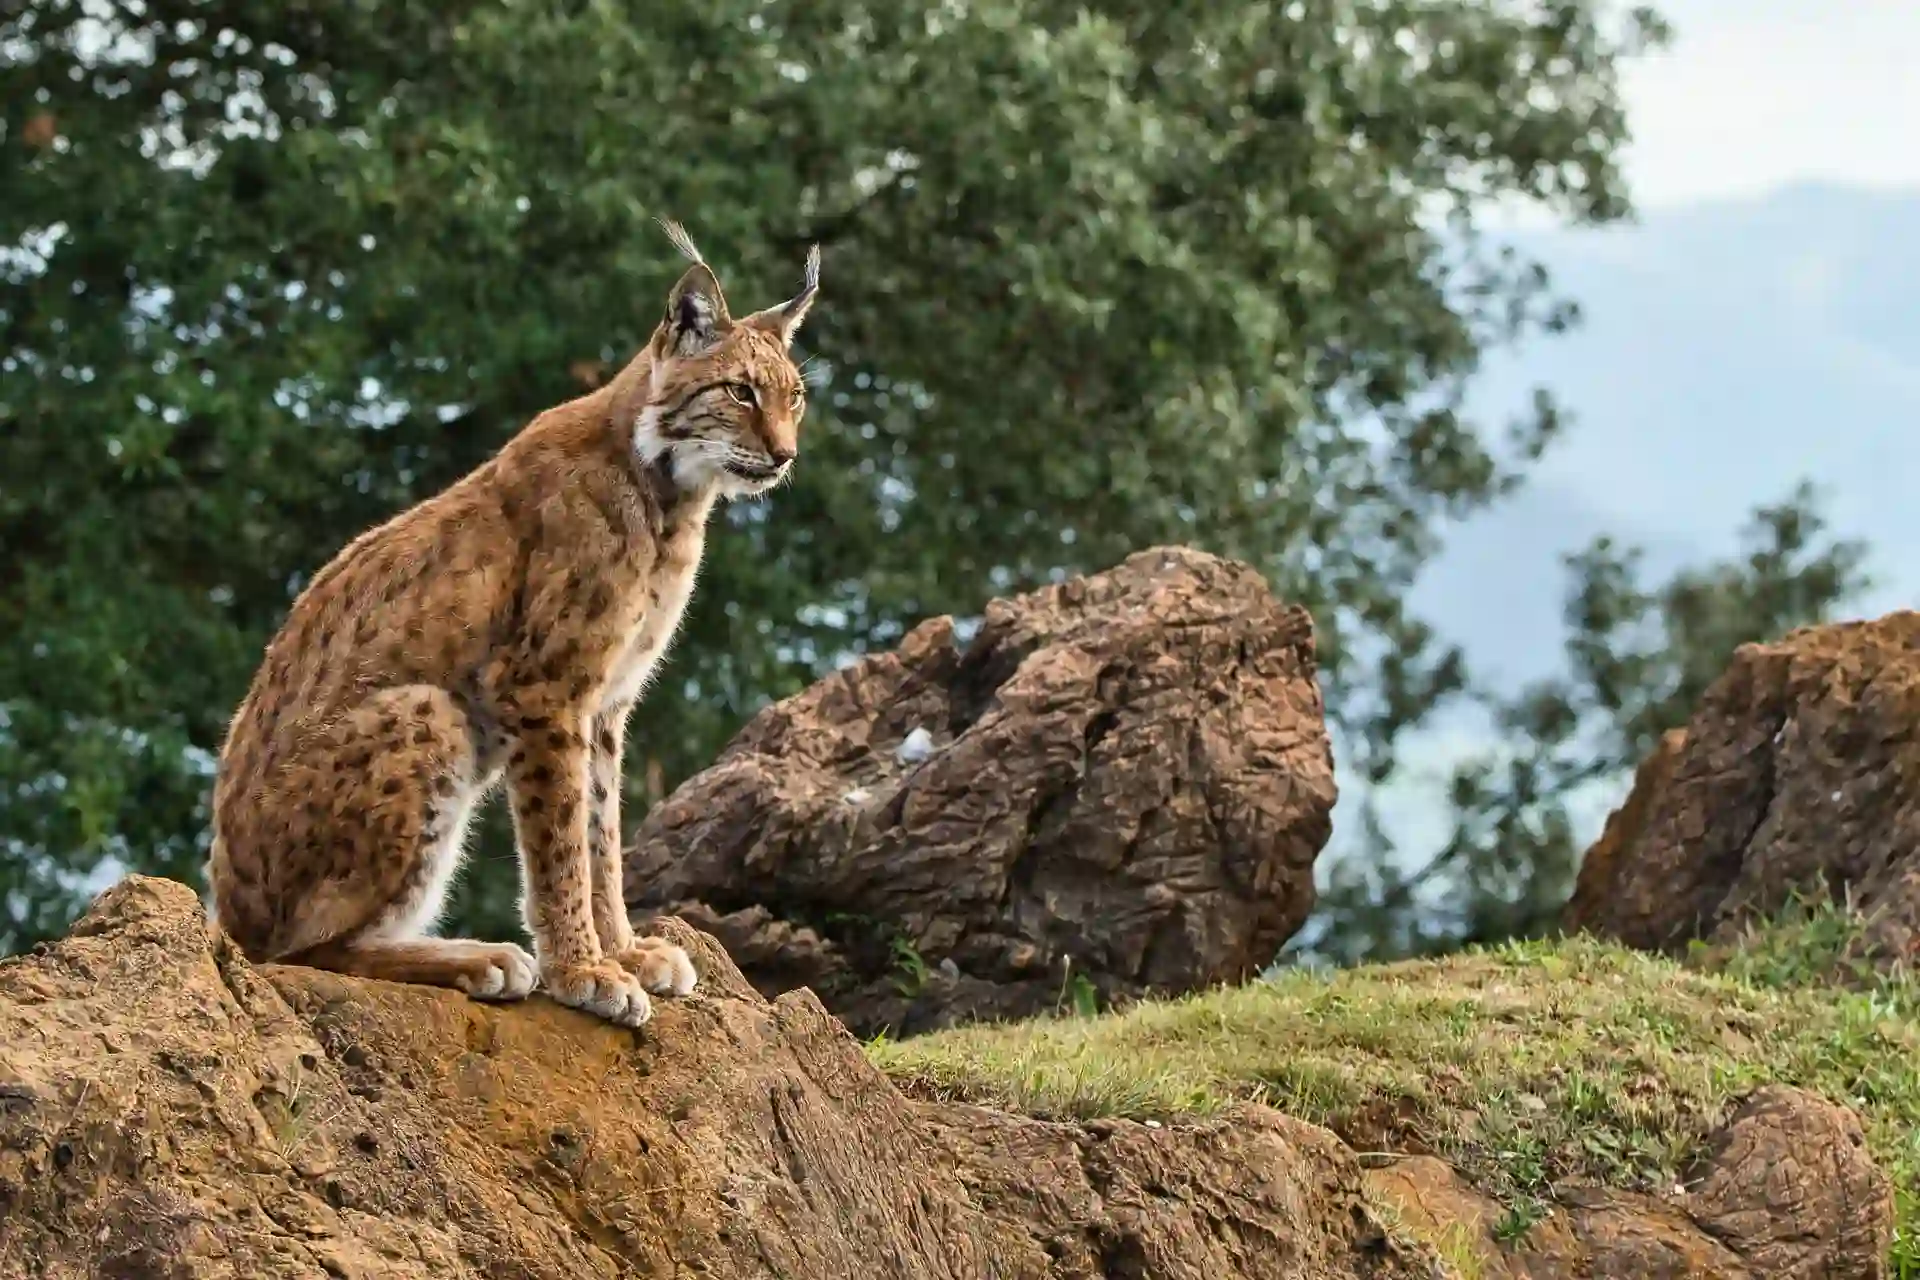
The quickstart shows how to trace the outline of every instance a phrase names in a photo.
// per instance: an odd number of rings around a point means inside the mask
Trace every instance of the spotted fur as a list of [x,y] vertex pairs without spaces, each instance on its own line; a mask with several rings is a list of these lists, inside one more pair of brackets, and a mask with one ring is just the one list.
[[[650,1017],[649,993],[686,994],[697,980],[687,955],[660,938],[634,938],[621,894],[619,795],[626,721],[676,632],[703,555],[706,525],[716,499],[761,495],[789,476],[806,394],[788,349],[818,290],[818,252],[810,253],[800,296],[734,321],[714,274],[681,228],[668,226],[675,245],[691,260],[647,346],[605,387],[540,414],[487,462],[443,492],[358,537],[322,569],[295,602],[233,720],[218,763],[210,870],[217,919],[251,958],[308,964],[363,976],[454,987],[482,999],[519,999],[541,982],[555,999],[630,1026]],[[459,863],[474,808],[503,778],[511,800],[533,956],[512,944],[429,937]]]

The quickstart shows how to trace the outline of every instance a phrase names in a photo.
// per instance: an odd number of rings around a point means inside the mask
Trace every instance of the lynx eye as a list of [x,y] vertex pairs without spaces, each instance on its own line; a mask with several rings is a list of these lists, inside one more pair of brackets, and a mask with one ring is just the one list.
[[793,390],[790,399],[790,405],[794,408],[799,408],[804,399],[804,388],[800,386],[796,386]]
[[755,403],[755,391],[749,384],[733,382],[724,385],[724,389],[729,398],[744,407],[753,407]]

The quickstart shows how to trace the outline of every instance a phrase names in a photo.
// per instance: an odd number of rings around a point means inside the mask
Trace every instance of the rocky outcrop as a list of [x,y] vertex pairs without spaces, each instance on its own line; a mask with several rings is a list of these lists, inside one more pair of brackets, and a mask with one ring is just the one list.
[[1072,1126],[905,1098],[868,1063],[849,1034],[804,991],[768,1002],[749,987],[711,939],[669,921],[704,976],[700,993],[665,1002],[644,1032],[624,1031],[545,1001],[491,1007],[448,992],[249,964],[212,928],[191,891],[164,881],[131,879],[105,894],[65,941],[0,965],[0,1277],[10,1280],[280,1278],[569,1280],[663,1275],[893,1280],[1070,1277],[1332,1280],[1431,1276],[1430,1261],[1386,1235],[1365,1202],[1353,1157],[1327,1132],[1264,1111],[1155,1129],[1125,1121]]
[[1869,922],[1861,958],[1888,965],[1920,960],[1920,614],[1900,613],[1877,621],[1803,629],[1776,643],[1742,647],[1683,729],[1671,732],[1640,770],[1631,793],[1586,857],[1562,923],[1649,949],[1675,951],[1696,938],[1729,944],[1750,921],[1779,912],[1797,892],[1847,897]]
[[1559,1280],[1564,1277],[1669,1277],[1699,1280],[1878,1280],[1887,1275],[1893,1209],[1893,1188],[1867,1154],[1857,1117],[1801,1089],[1767,1085],[1747,1097],[1715,1134],[1684,1185],[1664,1197],[1587,1185],[1559,1188],[1552,1211],[1519,1229],[1510,1210],[1466,1182],[1452,1167],[1430,1156],[1409,1157],[1367,1174],[1374,1194],[1420,1236],[1440,1243],[1455,1262],[1469,1260],[1482,1280]]
[[1885,1275],[1892,1196],[1850,1112],[1788,1087],[1758,1089],[1710,1136],[1681,1186],[1661,1195],[1559,1184],[1550,1213],[1514,1231],[1512,1211],[1430,1156],[1360,1158],[1330,1132],[1251,1104],[1209,1119],[1059,1123],[900,1094],[808,992],[761,998],[709,938],[671,920],[663,928],[692,952],[704,983],[692,998],[662,1002],[647,1029],[628,1032],[544,1000],[488,1006],[448,992],[245,962],[183,886],[136,877],[105,893],[65,941],[0,964],[0,1280],[443,1280],[666,1276],[902,1280],[1443,1280],[1447,1277],[1673,1276],[1697,1280],[1878,1280]]
[[959,645],[953,620],[939,617],[915,629],[895,651],[869,657],[755,717],[718,760],[650,811],[628,857],[627,898],[637,917],[674,913],[717,935],[757,987],[770,995],[806,985],[859,1033],[909,1033],[971,1019],[1027,1016],[1078,999],[1116,1000],[1240,980],[1270,962],[1312,909],[1314,859],[1328,837],[1335,788],[1308,613],[1276,602],[1255,570],[1190,550],[1141,552],[1110,571],[990,605],[976,635]]

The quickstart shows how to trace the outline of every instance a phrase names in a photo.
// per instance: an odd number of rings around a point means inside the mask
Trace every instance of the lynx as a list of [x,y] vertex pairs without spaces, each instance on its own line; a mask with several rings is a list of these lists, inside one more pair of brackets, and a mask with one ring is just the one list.
[[[351,541],[298,596],[233,719],[217,767],[209,872],[217,920],[249,957],[458,989],[477,999],[516,1000],[541,984],[556,1001],[631,1027],[651,1018],[649,993],[687,995],[697,978],[687,954],[661,939],[635,937],[623,904],[619,820],[622,750],[628,718],[677,629],[701,563],[707,520],[716,500],[760,496],[790,475],[806,393],[789,348],[819,289],[819,248],[809,251],[801,293],[785,303],[733,320],[716,277],[682,228],[664,224],[677,249],[690,260],[646,346],[604,387],[538,415],[491,459],[446,490]],[[474,807],[504,777],[510,797],[532,956],[515,944],[429,937],[459,864]]]

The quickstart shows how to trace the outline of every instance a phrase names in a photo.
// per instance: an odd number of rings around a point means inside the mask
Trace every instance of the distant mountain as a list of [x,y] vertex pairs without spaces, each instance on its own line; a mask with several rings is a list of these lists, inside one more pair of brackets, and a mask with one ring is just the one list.
[[1913,491],[1920,477],[1920,191],[1896,194],[1807,184],[1753,199],[1651,214],[1639,225],[1598,231],[1522,233],[1515,242],[1547,263],[1562,293],[1580,301],[1586,320],[1571,336],[1538,339],[1491,362],[1473,396],[1474,409],[1497,421],[1544,384],[1575,419],[1526,490],[1503,507],[1457,528],[1416,595],[1421,608],[1489,670],[1515,680],[1542,674],[1557,662],[1564,575],[1558,559],[1602,531],[1647,545],[1652,565],[1667,567],[1726,551],[1754,506],[1781,497],[1802,477],[1824,486],[1837,529],[1872,544],[1878,589],[1866,607],[1876,612],[1920,600],[1920,518]]

